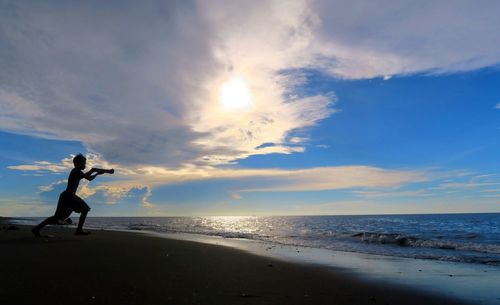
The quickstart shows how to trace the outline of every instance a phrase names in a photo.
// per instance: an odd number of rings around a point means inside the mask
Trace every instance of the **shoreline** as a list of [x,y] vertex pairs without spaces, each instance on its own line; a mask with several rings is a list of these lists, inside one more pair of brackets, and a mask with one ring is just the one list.
[[45,232],[55,236],[47,239],[35,239],[27,226],[18,226],[20,230],[1,230],[0,235],[1,250],[0,254],[7,276],[2,277],[0,301],[6,304],[67,304],[69,299],[77,304],[304,304],[468,304],[448,295],[428,292],[392,284],[364,280],[343,269],[294,263],[249,253],[242,250],[190,241],[161,238],[146,234],[93,230],[91,236],[79,237],[72,235],[73,229],[54,227],[46,228]]
[[[324,249],[331,251],[389,257],[427,260],[482,265],[488,265],[500,267],[500,245],[491,242],[481,243],[482,233],[470,233],[465,236],[441,236],[415,237],[411,232],[399,231],[389,233],[382,231],[365,231],[358,229],[350,233],[342,232],[336,232],[333,239],[325,242],[331,231],[319,235],[307,236],[296,235],[292,232],[280,232],[275,236],[270,232],[257,233],[241,231],[226,230],[219,228],[215,229],[213,225],[218,226],[217,220],[209,224],[195,222],[195,227],[202,229],[192,229],[181,219],[190,219],[194,217],[88,217],[86,227],[92,229],[115,230],[129,232],[150,232],[164,234],[171,236],[182,235],[190,236],[219,237],[230,240],[240,239],[293,247],[298,247]],[[35,219],[34,217],[22,218],[12,218],[13,224],[28,225],[34,225],[40,222],[44,218]],[[172,227],[163,219],[178,218],[182,220],[180,225],[174,224],[179,220],[175,220]],[[498,217],[500,222],[500,213],[494,213]],[[497,236],[489,236],[493,239],[497,239]],[[476,213],[486,215],[493,213]],[[367,233],[366,237],[358,237]],[[307,241],[308,237],[312,237],[311,241]],[[479,242],[475,241],[478,236]],[[166,225],[166,230],[162,227]],[[421,234],[417,232],[415,236]],[[326,234],[327,238],[323,238]]]
[[[204,244],[223,246],[244,251],[253,254],[286,262],[322,268],[337,273],[343,273],[350,277],[354,277],[368,283],[384,283],[390,286],[396,286],[408,289],[414,289],[428,293],[448,296],[477,304],[500,305],[500,296],[497,285],[500,275],[500,267],[491,265],[444,261],[429,259],[420,259],[324,249],[319,248],[295,246],[276,244],[262,241],[185,233],[163,233],[147,231],[138,231],[143,234],[162,238],[192,241]],[[128,232],[139,232],[134,230],[124,230]]]

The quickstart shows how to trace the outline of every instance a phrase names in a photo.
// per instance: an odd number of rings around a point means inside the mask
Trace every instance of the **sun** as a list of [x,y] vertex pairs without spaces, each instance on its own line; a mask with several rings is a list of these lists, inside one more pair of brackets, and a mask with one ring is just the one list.
[[240,78],[233,78],[222,85],[220,89],[219,102],[221,106],[224,110],[231,111],[248,111],[252,103],[252,99],[250,90],[248,85],[246,81]]

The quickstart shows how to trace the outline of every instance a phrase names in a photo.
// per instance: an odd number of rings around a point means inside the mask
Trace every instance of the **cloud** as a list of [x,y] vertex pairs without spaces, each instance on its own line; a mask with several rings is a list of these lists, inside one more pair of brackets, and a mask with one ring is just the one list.
[[128,174],[123,180],[109,182],[108,187],[117,187],[140,188],[147,186],[152,187],[176,183],[206,180],[238,180],[247,181],[251,178],[258,187],[237,190],[237,192],[274,191],[304,191],[327,190],[357,188],[379,188],[398,187],[404,184],[426,181],[430,180],[430,174],[422,171],[388,170],[366,166],[339,166],[335,167],[322,167],[303,169],[221,169],[213,167],[199,168],[187,168],[180,170],[172,170],[165,168],[153,167],[138,169],[132,174]]
[[437,188],[444,189],[463,189],[478,188],[486,186],[491,186],[500,185],[500,182],[455,182],[453,183],[444,183],[438,186]]
[[[181,167],[191,163],[199,166],[231,163],[251,155],[277,153],[286,154],[303,152],[305,142],[288,144],[295,132],[309,128],[334,113],[335,95],[298,96],[293,88],[308,80],[300,73],[300,69],[315,69],[337,77],[354,79],[416,73],[445,73],[468,70],[495,65],[500,61],[498,2],[477,4],[434,2],[419,4],[385,1],[375,4],[365,3],[361,6],[348,1],[298,1],[293,2],[273,1],[209,1],[187,2],[121,1],[119,9],[111,2],[93,1],[64,3],[48,1],[32,3],[15,2],[3,3],[0,12],[0,42],[2,46],[0,61],[0,129],[43,137],[81,141],[87,149],[119,164]],[[248,82],[254,104],[248,111],[234,112],[223,111],[218,102],[219,88],[234,77],[244,78]],[[273,146],[258,148],[267,143]]]
[[61,165],[56,164],[46,161],[35,161],[34,164],[27,165],[23,165],[9,166],[7,168],[12,170],[31,171],[46,171],[54,173],[59,173],[67,171],[68,167]]
[[294,208],[289,210],[289,215],[359,215],[361,210],[366,215],[395,214],[418,214],[441,213],[449,213],[451,207],[455,213],[483,213],[486,211],[495,213],[500,211],[497,198],[486,198],[481,200],[459,197],[461,198],[444,198],[418,197],[418,198],[394,204],[386,198],[382,198],[382,200],[378,200],[371,198],[368,200],[342,200],[334,202],[329,202],[317,204],[297,204]]
[[153,167],[138,169],[117,180],[111,181],[95,188],[104,192],[118,193],[122,196],[135,189],[148,189],[143,202],[143,206],[148,206],[146,199],[153,195],[153,189],[162,186],[196,181],[217,180],[240,181],[239,185],[246,185],[229,190],[233,199],[241,199],[241,193],[256,192],[274,192],[336,190],[347,189],[385,189],[389,188],[396,189],[404,185],[432,180],[432,174],[423,171],[385,170],[380,168],[363,166],[340,166],[336,167],[323,167],[293,170],[279,169],[220,169],[212,167],[200,168],[195,167],[178,170],[172,170],[164,168]]
[[67,183],[67,180],[60,180],[51,183],[47,185],[43,185],[38,187],[40,193],[44,193],[53,191],[55,186],[58,185]]
[[491,189],[481,190],[478,192],[485,193],[495,193],[500,192],[500,188],[496,188],[498,189]]
[[35,198],[25,197],[18,197],[14,198],[0,198],[0,215],[7,217],[31,217],[49,214],[53,212],[53,206],[42,202]]
[[240,190],[240,192],[271,191],[312,191],[331,190],[361,188],[397,188],[405,184],[427,181],[430,179],[426,173],[418,171],[390,170],[386,170],[381,168],[365,166],[339,166],[335,167],[323,167],[295,170],[273,170],[267,171],[261,177],[263,186],[254,188]]
[[291,143],[298,144],[308,141],[308,138],[300,137],[293,137],[289,139],[290,144]]
[[146,192],[142,199],[142,205],[147,208],[150,209],[154,207],[148,200],[151,195],[152,195],[152,191],[151,188],[147,187],[146,190]]
[[[280,169],[276,168],[260,169],[228,168],[220,168],[212,166],[199,166],[189,165],[182,168],[169,168],[156,166],[124,167],[114,164],[109,164],[98,155],[88,154],[88,160],[89,164],[107,168],[114,167],[115,173],[112,180],[103,182],[93,182],[91,186],[87,181],[82,181],[77,194],[83,198],[89,197],[101,192],[107,199],[107,204],[114,204],[134,190],[147,190],[140,202],[145,208],[154,206],[148,199],[153,195],[153,189],[161,186],[198,181],[217,180],[240,181],[245,187],[229,190],[233,199],[241,199],[242,192],[311,191],[349,189],[397,189],[403,185],[434,180],[446,177],[446,173],[438,173],[425,171],[399,170],[389,170],[377,167],[363,166],[340,166],[320,167],[301,169]],[[18,170],[22,168],[27,171],[31,170],[36,171],[41,168],[28,164],[24,164],[11,169]],[[61,180],[38,188],[42,191],[52,191],[55,184],[60,184],[66,182]],[[59,166],[68,162],[72,157],[64,158],[60,163],[46,163],[48,167]]]
[[[288,67],[286,60],[300,40],[286,34],[302,17],[289,15],[291,24],[278,22],[272,36],[291,49],[287,53],[283,45],[271,44],[257,53],[265,41],[258,37],[247,37],[247,46],[254,45],[246,51],[238,35],[230,35],[229,23],[239,22],[235,14],[241,10],[237,5],[229,5],[233,11],[224,10],[225,3],[214,3],[211,10],[206,4],[142,2],[129,1],[121,3],[119,13],[112,4],[93,1],[83,3],[63,4],[50,2],[32,4],[12,3],[2,8],[0,41],[2,42],[0,102],[4,114],[0,118],[0,129],[56,139],[69,139],[81,141],[89,150],[121,164],[159,164],[176,167],[187,163],[226,163],[255,154],[303,152],[300,147],[288,147],[285,140],[292,131],[313,125],[333,112],[330,108],[332,100],[327,96],[315,96],[286,99],[284,94],[295,80],[291,77],[279,77],[279,71]],[[236,76],[247,78],[254,97],[254,109],[245,113],[228,113],[221,110],[217,100],[219,89],[224,82]],[[254,6],[252,16],[243,21],[248,29],[259,25],[260,6]],[[264,143],[274,143],[274,147],[265,149],[256,148]],[[268,23],[280,12],[276,11],[264,21]]]
[[[151,201],[155,189],[167,185],[175,185],[206,181],[232,181],[226,190],[233,200],[237,200],[242,206],[229,206],[225,212],[221,212],[222,206],[209,211],[199,210],[193,213],[240,213],[261,214],[283,213],[271,208],[266,212],[246,205],[245,194],[256,192],[280,192],[346,190],[353,199],[328,203],[308,204],[289,203],[290,207],[287,214],[355,214],[363,211],[370,214],[385,213],[413,213],[449,211],[450,207],[458,211],[470,212],[479,211],[481,206],[486,211],[495,211],[495,204],[486,200],[498,198],[497,190],[492,189],[499,185],[494,174],[476,174],[472,173],[460,175],[461,171],[413,170],[399,170],[368,166],[334,166],[298,169],[288,169],[270,168],[264,169],[222,168],[211,166],[198,166],[190,165],[182,168],[171,168],[152,166],[117,168],[113,180],[97,180],[90,183],[83,181],[77,194],[92,201],[92,196],[103,195],[107,204],[118,204],[124,197],[130,197],[137,191],[142,191],[137,203],[145,209],[137,210],[138,215],[187,215],[191,207],[175,203],[166,203],[159,199]],[[460,196],[460,202],[456,201],[456,196],[449,195],[465,189],[478,192]],[[9,204],[14,209],[31,213],[24,208]],[[461,181],[453,181],[448,178],[458,176]],[[100,160],[100,157],[90,157],[91,160]],[[66,158],[56,165],[61,164],[71,158]],[[64,181],[55,181],[52,186]],[[224,208],[229,204],[223,201]],[[389,204],[397,200],[398,204]],[[44,206],[43,211],[49,209]]]
[[236,200],[240,200],[242,197],[240,194],[236,193],[231,193],[231,198]]
[[[60,173],[67,172],[74,168],[73,161],[72,161],[75,155],[71,155],[63,159],[58,163],[51,162],[47,161],[36,161],[32,164],[25,164],[19,165],[7,166],[7,168],[12,170],[27,171],[36,171],[39,176],[43,173]],[[112,164],[103,159],[100,155],[91,153],[86,154],[87,162],[86,161],[87,168],[97,167],[102,168],[111,168],[116,167],[116,164]]]
[[496,104],[495,109],[500,109],[500,102]]
[[453,191],[468,190],[478,190],[480,191],[485,189],[483,188],[494,187],[500,185],[497,174],[465,174],[460,181],[450,180],[446,180],[432,188],[438,190],[449,190]]
[[404,191],[368,191],[364,190],[360,191],[353,191],[354,194],[361,197],[371,198],[384,197],[386,198],[391,197],[404,197],[406,198],[411,197],[415,197],[430,196],[435,195],[427,189],[418,189],[420,190]]
[[500,39],[500,22],[496,15],[500,8],[500,3],[494,2],[475,3],[469,2],[440,1],[413,3],[399,1],[382,1],[359,4],[346,0],[313,1],[313,10],[321,22],[315,34],[318,52],[323,55],[323,60],[318,62],[318,66],[331,66],[328,70],[332,73],[345,78],[362,78],[379,76],[409,74],[422,72],[429,73],[446,73],[471,70],[484,67],[497,65],[500,61],[500,47],[497,43]]

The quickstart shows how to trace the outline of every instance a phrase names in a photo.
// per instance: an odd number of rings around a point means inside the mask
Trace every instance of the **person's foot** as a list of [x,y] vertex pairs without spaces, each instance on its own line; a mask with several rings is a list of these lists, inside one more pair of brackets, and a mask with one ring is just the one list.
[[92,233],[90,231],[78,230],[75,232],[75,235],[88,235]]
[[40,230],[38,228],[34,227],[35,228],[32,228],[31,232],[32,230],[32,232],[35,236],[35,237],[39,238],[44,237],[40,234]]

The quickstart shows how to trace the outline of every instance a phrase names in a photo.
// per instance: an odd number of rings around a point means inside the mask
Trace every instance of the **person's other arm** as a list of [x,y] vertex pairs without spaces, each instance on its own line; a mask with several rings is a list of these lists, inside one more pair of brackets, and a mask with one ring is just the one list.
[[114,173],[114,169],[108,170],[96,168],[93,168],[88,171],[88,172],[84,174],[83,178],[87,179],[87,180],[91,181],[97,177],[99,175],[101,175],[105,173],[113,174]]
[[103,173],[99,171],[95,168],[91,168],[89,171],[83,174],[83,178],[84,178],[89,181],[91,181],[97,177],[99,175]]

